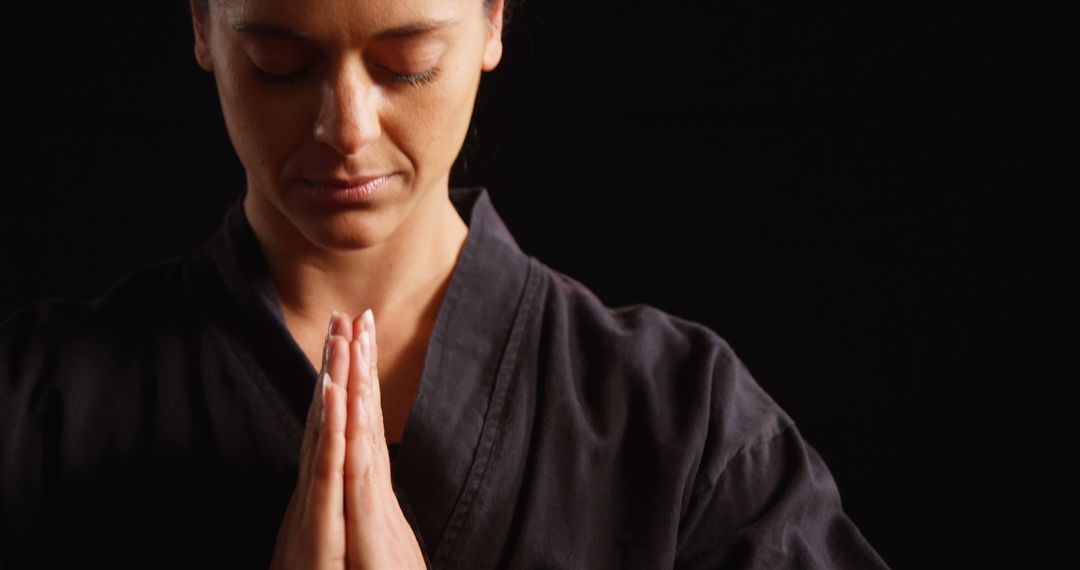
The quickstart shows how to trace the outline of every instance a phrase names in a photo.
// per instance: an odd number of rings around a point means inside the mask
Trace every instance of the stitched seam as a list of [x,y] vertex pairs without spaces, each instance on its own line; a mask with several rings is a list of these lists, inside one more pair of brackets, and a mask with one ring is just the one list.
[[770,443],[784,435],[793,429],[795,425],[794,423],[789,423],[774,433],[769,434],[767,433],[745,443],[724,462],[724,468],[719,471],[715,477],[697,484],[691,498],[691,504],[695,503],[700,495],[711,492],[717,485],[720,479],[726,472],[727,468],[734,459],[748,451],[761,445]]
[[507,359],[500,365],[492,398],[490,413],[495,414],[489,422],[485,421],[485,429],[481,436],[479,459],[469,475],[470,486],[465,489],[450,521],[445,535],[435,559],[435,564],[441,564],[452,558],[457,549],[458,537],[464,535],[467,528],[473,522],[472,515],[479,498],[490,486],[488,474],[493,463],[494,453],[505,431],[506,415],[508,409],[506,397],[509,392],[510,381],[521,366],[520,352],[525,345],[523,341],[527,326],[537,311],[534,310],[541,276],[531,255],[523,295],[524,299],[516,316],[506,351]]
[[[217,330],[221,330],[232,352],[240,362],[262,397],[262,406],[276,419],[278,435],[286,446],[289,455],[293,455],[303,442],[292,435],[298,427],[303,431],[303,426],[298,426],[278,396],[268,378],[263,374],[254,356],[237,344],[236,335],[241,333],[234,327],[219,326]],[[211,322],[215,321],[214,309],[223,312],[233,308],[231,304],[220,300],[229,297],[230,285],[206,253],[204,243],[186,261],[186,268],[189,278],[193,277],[197,294],[205,294],[212,300],[211,307],[201,307]],[[239,315],[227,322],[245,323],[250,321],[251,315]]]
[[285,442],[289,445],[288,450],[291,455],[301,445],[302,441],[292,436],[295,430],[289,429],[297,427],[295,421],[282,402],[276,391],[262,372],[253,356],[237,346],[232,330],[223,330],[233,352],[242,363],[249,377],[263,397],[262,402],[266,409],[275,417],[279,429],[278,434],[284,438]]

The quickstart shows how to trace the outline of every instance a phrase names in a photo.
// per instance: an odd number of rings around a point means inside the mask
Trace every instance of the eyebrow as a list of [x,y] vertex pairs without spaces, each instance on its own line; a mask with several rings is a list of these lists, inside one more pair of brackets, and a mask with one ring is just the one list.
[[[392,38],[414,37],[452,26],[459,22],[455,19],[436,20],[422,20],[386,29],[374,34],[371,39],[376,41]],[[259,36],[289,39],[314,42],[314,37],[305,32],[291,29],[274,24],[240,21],[232,24],[232,28],[237,31]]]

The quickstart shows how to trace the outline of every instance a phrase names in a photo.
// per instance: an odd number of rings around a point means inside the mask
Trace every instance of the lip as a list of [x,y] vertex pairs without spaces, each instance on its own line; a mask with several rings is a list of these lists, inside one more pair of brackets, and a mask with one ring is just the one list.
[[369,202],[393,178],[394,173],[381,175],[347,179],[334,178],[313,180],[305,178],[300,179],[301,186],[312,194],[319,201],[329,205],[342,205]]

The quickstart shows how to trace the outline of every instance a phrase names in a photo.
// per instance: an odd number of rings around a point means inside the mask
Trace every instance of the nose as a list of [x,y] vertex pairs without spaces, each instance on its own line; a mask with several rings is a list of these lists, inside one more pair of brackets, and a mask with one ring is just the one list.
[[322,87],[320,107],[314,130],[314,138],[318,141],[334,148],[343,155],[355,154],[369,143],[377,139],[381,133],[378,114],[379,94],[378,89],[363,66],[356,68],[348,62],[343,62],[332,70]]

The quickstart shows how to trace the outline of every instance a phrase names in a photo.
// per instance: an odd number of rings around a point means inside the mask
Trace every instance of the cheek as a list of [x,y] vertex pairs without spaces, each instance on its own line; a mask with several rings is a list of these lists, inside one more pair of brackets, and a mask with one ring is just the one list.
[[470,82],[470,74],[464,69],[443,68],[437,82],[417,88],[408,96],[402,96],[391,103],[395,113],[384,122],[385,134],[394,139],[404,153],[411,155],[414,164],[422,168],[434,168],[439,170],[449,167],[457,155],[469,124],[474,89]]
[[217,82],[229,134],[238,155],[250,175],[265,176],[269,171],[276,172],[302,138],[304,130],[303,109],[304,102],[281,95],[269,93],[259,85],[242,63],[231,63],[223,72],[222,79]]

